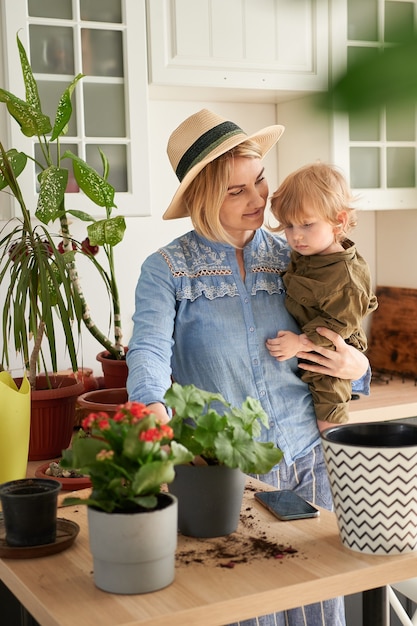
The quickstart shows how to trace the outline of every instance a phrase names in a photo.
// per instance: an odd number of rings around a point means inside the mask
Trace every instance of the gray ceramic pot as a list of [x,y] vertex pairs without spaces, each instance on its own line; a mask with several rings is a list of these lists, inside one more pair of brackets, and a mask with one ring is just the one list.
[[233,469],[223,466],[202,466],[180,465],[175,468],[176,479],[169,486],[169,491],[178,497],[178,526],[181,533],[188,536],[199,537],[215,537],[227,535],[235,531],[238,526],[245,484],[245,474],[238,469]]

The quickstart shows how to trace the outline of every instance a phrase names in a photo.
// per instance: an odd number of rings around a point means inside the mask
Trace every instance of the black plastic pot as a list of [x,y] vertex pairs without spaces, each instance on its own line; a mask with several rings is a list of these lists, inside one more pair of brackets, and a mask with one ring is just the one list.
[[10,546],[19,547],[35,546],[53,543],[56,539],[57,498],[61,485],[58,481],[50,479],[32,478],[16,480],[0,484],[0,499],[2,507],[6,532],[6,541]]
[[245,475],[238,469],[233,469],[223,466],[202,466],[178,465],[175,469],[175,479],[168,487],[170,492],[178,498],[178,528],[183,535],[203,538],[223,536],[233,533],[238,526],[245,485]]

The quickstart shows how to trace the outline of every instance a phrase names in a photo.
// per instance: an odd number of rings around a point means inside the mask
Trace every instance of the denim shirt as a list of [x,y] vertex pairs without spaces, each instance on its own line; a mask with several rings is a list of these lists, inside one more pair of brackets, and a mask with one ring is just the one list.
[[[260,229],[244,248],[245,282],[241,277],[234,248],[227,244],[211,242],[192,231],[180,237],[150,256],[143,263],[135,294],[134,328],[127,355],[129,371],[127,386],[130,399],[146,403],[161,402],[173,379],[180,384],[193,384],[208,391],[219,392],[234,406],[239,406],[249,396],[259,399],[269,418],[269,429],[263,428],[260,440],[273,441],[283,452],[288,464],[308,453],[320,441],[314,410],[308,387],[300,378],[296,358],[280,362],[271,357],[265,346],[266,340],[275,336],[282,329],[300,332],[295,321],[286,310],[284,288],[281,275],[289,260],[290,249],[284,240]],[[359,390],[366,392],[367,382]]]

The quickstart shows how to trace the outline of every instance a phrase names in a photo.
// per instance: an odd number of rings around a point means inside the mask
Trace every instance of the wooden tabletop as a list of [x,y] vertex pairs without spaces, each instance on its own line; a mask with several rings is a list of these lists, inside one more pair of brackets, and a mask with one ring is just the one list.
[[407,418],[413,416],[417,416],[417,385],[414,378],[404,378],[397,375],[388,376],[375,374],[371,387],[369,396],[359,395],[359,399],[351,400],[349,408],[350,415],[349,422],[364,422]]
[[168,588],[148,594],[127,596],[105,593],[94,586],[92,571],[92,560],[89,548],[86,510],[85,506],[58,508],[58,517],[76,521],[81,530],[73,545],[62,553],[34,559],[0,559],[0,578],[42,626],[98,626],[136,625],[159,626],[211,626],[220,625],[341,595],[354,593],[417,576],[417,553],[398,556],[374,556],[361,554],[345,548],[340,541],[334,514],[323,510],[319,518],[289,522],[280,522],[254,500],[254,490],[269,488],[264,484],[248,479],[239,527],[236,533],[219,539],[200,540],[179,536],[175,581]]

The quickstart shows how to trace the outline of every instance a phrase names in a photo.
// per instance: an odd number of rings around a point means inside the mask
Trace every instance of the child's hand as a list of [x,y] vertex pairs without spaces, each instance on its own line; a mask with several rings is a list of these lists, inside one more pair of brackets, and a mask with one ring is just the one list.
[[290,331],[279,331],[276,338],[266,340],[266,346],[270,354],[279,361],[283,361],[295,356],[300,350],[305,350],[305,346],[300,339],[306,335],[298,335]]

